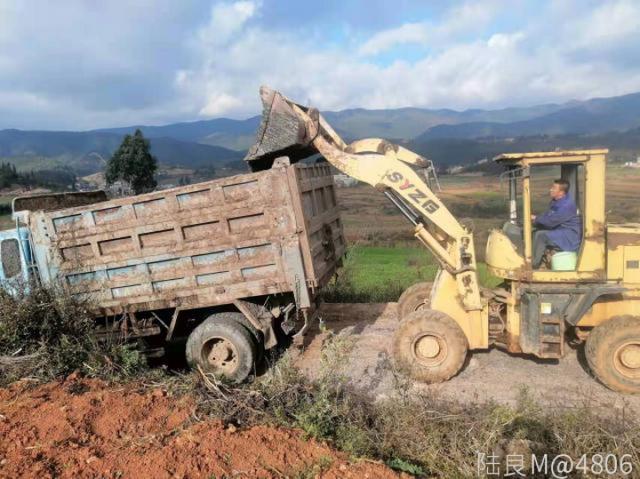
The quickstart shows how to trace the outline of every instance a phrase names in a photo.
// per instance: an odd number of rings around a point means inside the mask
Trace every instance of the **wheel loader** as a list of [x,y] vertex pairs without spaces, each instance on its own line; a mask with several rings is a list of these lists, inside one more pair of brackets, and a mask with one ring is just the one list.
[[[269,169],[276,159],[285,156],[294,162],[319,154],[339,171],[377,189],[391,201],[413,226],[415,236],[433,255],[440,266],[433,284],[421,283],[407,289],[399,301],[399,324],[393,339],[393,359],[416,379],[430,383],[448,380],[461,370],[470,351],[499,347],[510,353],[553,359],[564,357],[569,344],[584,345],[585,355],[592,372],[605,386],[623,393],[640,393],[640,224],[607,224],[605,209],[605,173],[607,149],[504,154],[493,159],[504,168],[503,176],[508,184],[509,215],[503,228],[490,231],[487,242],[485,259],[489,272],[503,280],[497,288],[485,289],[480,286],[472,227],[455,218],[435,193],[433,164],[427,158],[383,139],[371,138],[345,143],[316,109],[298,104],[268,87],[261,87],[263,114],[256,141],[245,158],[253,170]],[[554,270],[532,267],[532,178],[552,166],[559,169],[561,177],[571,184],[569,192],[578,206],[583,226],[582,240],[573,269]]]

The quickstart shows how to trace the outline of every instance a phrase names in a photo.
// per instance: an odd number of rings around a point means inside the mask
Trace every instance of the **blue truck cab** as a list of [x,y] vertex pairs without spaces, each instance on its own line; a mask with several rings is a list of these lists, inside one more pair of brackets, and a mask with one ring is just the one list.
[[104,191],[93,191],[89,192],[77,192],[51,193],[21,196],[15,198],[12,202],[12,218],[15,223],[15,228],[0,231],[0,287],[13,294],[20,288],[27,288],[32,281],[40,282],[37,254],[34,250],[28,217],[30,211],[53,211],[70,207],[85,205],[107,200],[107,196]]

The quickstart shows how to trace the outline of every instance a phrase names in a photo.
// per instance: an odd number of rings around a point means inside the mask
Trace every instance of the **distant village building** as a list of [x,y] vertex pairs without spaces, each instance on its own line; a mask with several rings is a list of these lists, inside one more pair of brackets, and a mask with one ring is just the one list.
[[337,187],[352,187],[357,185],[358,184],[358,180],[345,174],[337,174],[335,175],[334,176],[334,181]]
[[635,162],[625,162],[624,165],[625,167],[636,168],[640,168],[640,156],[638,156]]
[[129,183],[118,180],[105,188],[110,197],[120,197],[129,196],[133,195],[133,191]]
[[91,183],[87,181],[82,179],[78,179],[75,184],[75,190],[78,191],[82,192],[91,191],[98,189],[99,189],[95,183]]

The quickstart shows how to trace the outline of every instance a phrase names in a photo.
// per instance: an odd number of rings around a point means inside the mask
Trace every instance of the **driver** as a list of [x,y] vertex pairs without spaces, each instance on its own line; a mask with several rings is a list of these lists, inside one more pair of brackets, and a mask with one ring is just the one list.
[[562,251],[578,251],[582,237],[582,224],[575,202],[568,194],[570,185],[568,181],[561,179],[556,179],[549,190],[551,200],[549,209],[544,213],[538,216],[532,214],[532,220],[536,230],[534,234],[533,251],[533,268],[539,268],[543,258],[546,248],[550,247]]

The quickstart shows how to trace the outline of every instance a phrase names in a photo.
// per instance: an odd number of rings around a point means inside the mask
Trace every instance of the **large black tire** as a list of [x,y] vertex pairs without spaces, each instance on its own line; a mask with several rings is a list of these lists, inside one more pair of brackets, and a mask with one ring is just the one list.
[[588,336],[585,347],[585,356],[592,372],[604,385],[615,391],[632,394],[640,394],[640,317],[626,315],[613,318],[596,327]]
[[250,332],[253,338],[254,342],[256,346],[256,364],[258,364],[263,360],[264,356],[264,336],[262,331],[257,330],[249,320],[241,313],[235,313],[231,312],[226,314],[230,317],[239,322]]
[[419,310],[429,308],[431,291],[433,283],[429,282],[423,282],[412,285],[403,292],[398,301],[398,318],[401,320],[408,316],[409,314]]
[[463,331],[454,320],[442,312],[428,309],[422,309],[409,314],[402,322],[393,339],[393,355],[397,365],[408,372],[414,379],[428,383],[436,383],[446,381],[458,373],[464,365],[468,350],[468,341]]
[[255,341],[251,333],[239,320],[240,313],[218,313],[212,315],[192,331],[187,340],[186,347],[186,357],[189,364],[193,367],[200,366],[204,372],[222,376],[235,383],[241,383],[251,374],[254,369],[257,357]]

